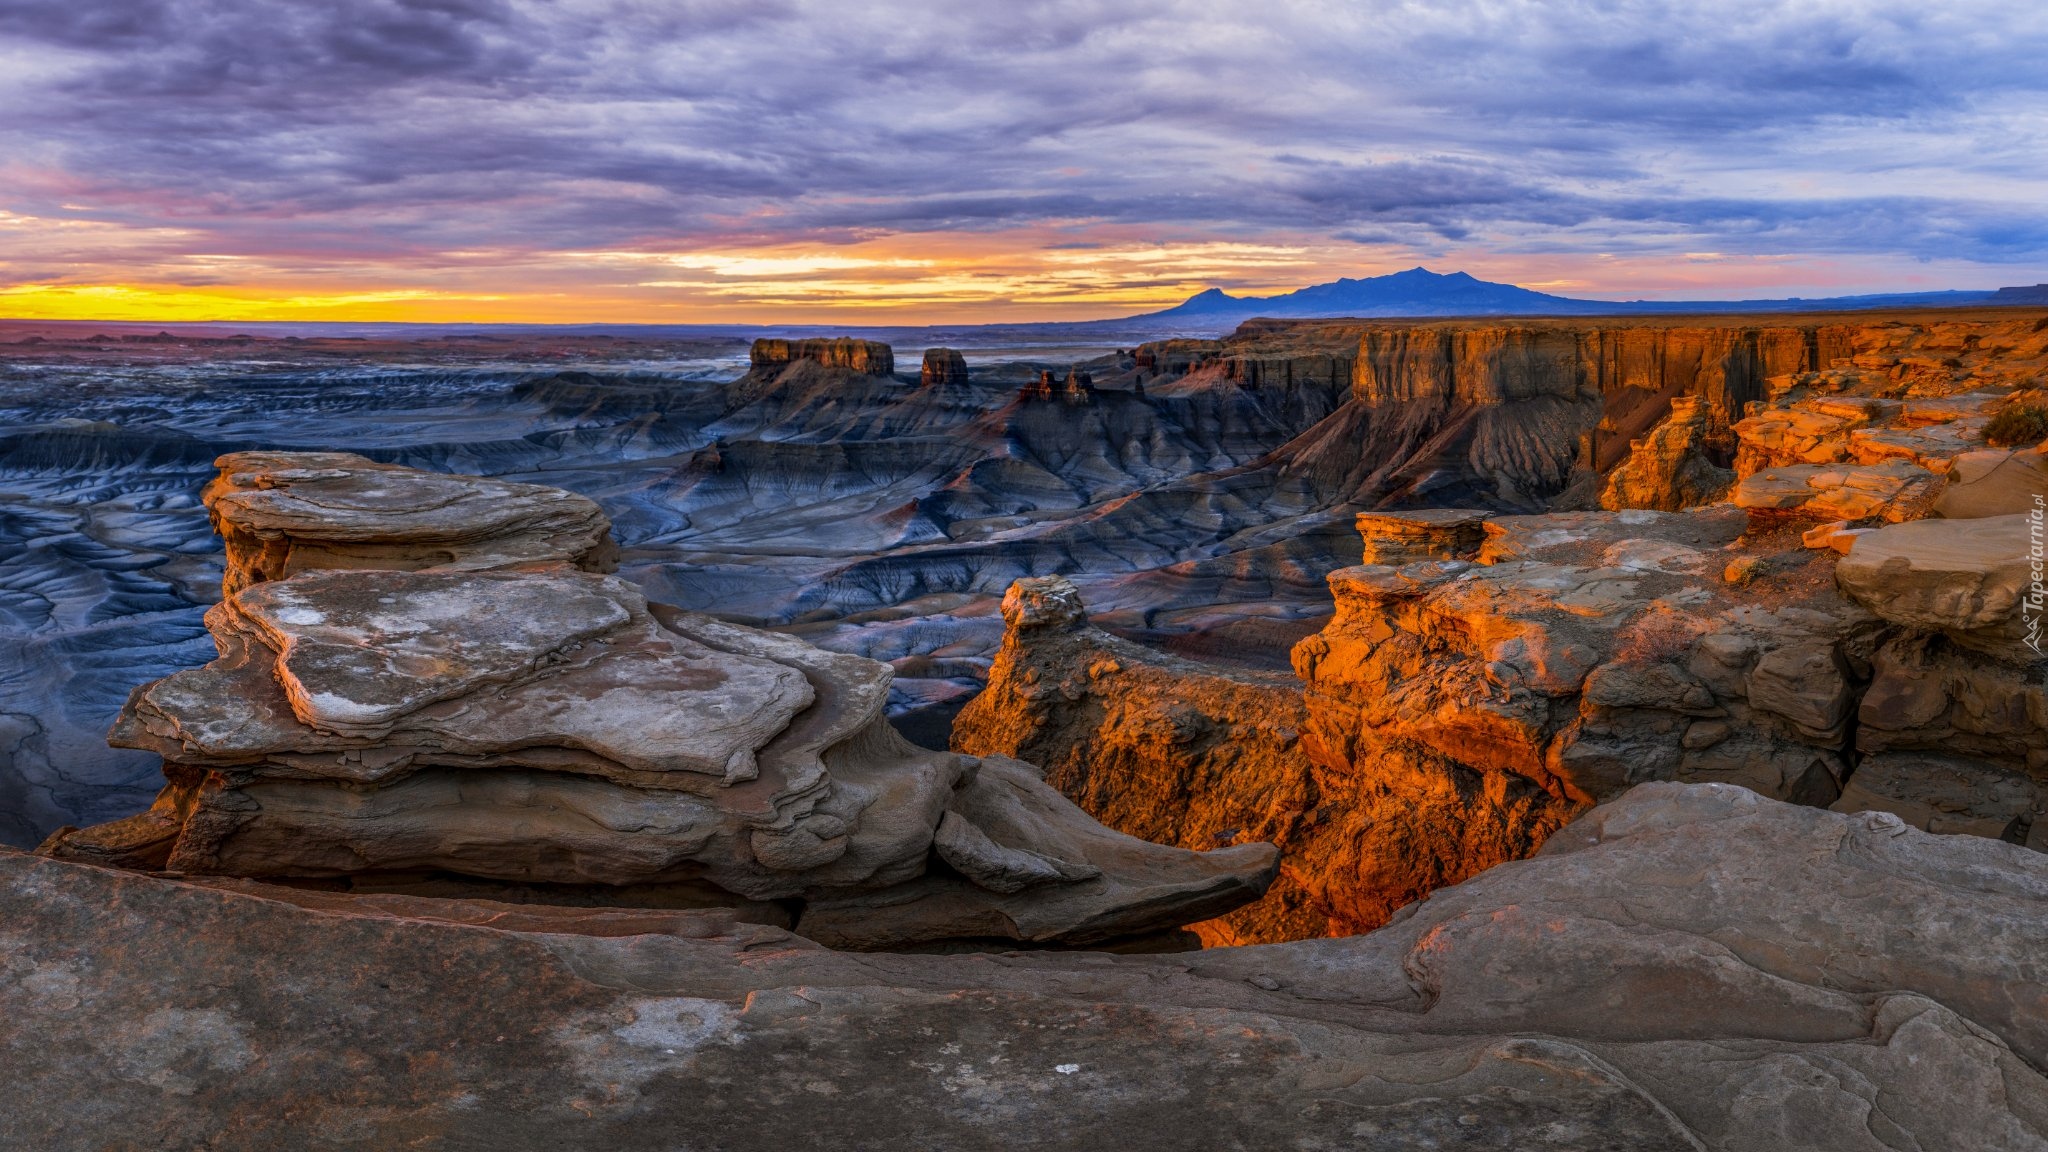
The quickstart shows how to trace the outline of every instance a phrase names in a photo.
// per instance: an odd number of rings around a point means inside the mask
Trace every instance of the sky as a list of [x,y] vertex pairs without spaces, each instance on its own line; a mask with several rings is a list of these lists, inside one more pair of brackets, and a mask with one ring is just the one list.
[[1753,3],[1746,0],[1438,0],[1426,3],[1128,0],[962,3],[757,0],[0,0],[0,317],[123,319],[939,323],[1104,318],[1163,308],[1209,286],[1254,295],[1424,265],[1567,295],[1616,299],[1744,298],[2003,286],[2048,281],[2048,12],[2038,0]]

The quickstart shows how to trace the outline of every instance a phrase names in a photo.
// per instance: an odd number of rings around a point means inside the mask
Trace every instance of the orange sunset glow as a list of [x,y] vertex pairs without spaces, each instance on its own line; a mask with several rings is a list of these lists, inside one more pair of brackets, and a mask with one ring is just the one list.
[[[361,321],[449,323],[931,323],[1095,320],[1169,307],[1208,287],[1254,296],[1282,293],[1311,283],[1391,272],[1413,263],[1412,252],[1368,250],[1304,236],[1248,241],[1144,241],[1105,230],[1073,229],[1050,236],[1025,230],[961,236],[893,236],[833,247],[810,244],[686,251],[622,249],[554,253],[434,252],[405,262],[338,261],[315,277],[281,257],[233,257],[162,250],[160,238],[144,264],[116,268],[81,260],[68,277],[0,288],[0,313],[24,319],[159,321]],[[1801,259],[1789,256],[1593,254],[1538,258],[1455,250],[1432,258],[1480,277],[1562,295],[1609,299],[1734,298],[1744,295],[1843,294],[1859,290],[1877,275],[1900,290],[1940,288],[1982,277],[1965,261],[1944,261],[1885,276],[1864,259]]]

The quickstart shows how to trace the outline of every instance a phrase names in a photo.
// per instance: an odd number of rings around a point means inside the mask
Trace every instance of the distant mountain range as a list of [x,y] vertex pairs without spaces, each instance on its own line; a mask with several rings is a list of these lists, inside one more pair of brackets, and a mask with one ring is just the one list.
[[1701,301],[1610,301],[1578,299],[1539,292],[1509,284],[1483,281],[1461,271],[1442,275],[1418,266],[1407,271],[1359,279],[1345,278],[1270,297],[1236,297],[1216,288],[1201,292],[1171,309],[1124,318],[1127,323],[1153,322],[1164,325],[1233,323],[1256,317],[1299,318],[1522,315],[1596,315],[1738,311],[1800,311],[1894,307],[2048,303],[2048,285],[1992,291],[1946,291],[1804,299]]

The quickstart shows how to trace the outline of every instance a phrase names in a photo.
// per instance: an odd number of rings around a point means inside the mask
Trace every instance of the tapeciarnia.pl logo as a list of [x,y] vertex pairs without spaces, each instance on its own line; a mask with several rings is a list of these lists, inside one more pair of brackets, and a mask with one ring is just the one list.
[[2043,655],[2042,642],[2042,623],[2044,606],[2048,606],[2048,589],[2044,586],[2044,537],[2044,520],[2048,520],[2048,502],[2041,493],[2033,495],[2033,508],[2028,512],[2030,547],[2030,589],[2022,604],[2022,614],[2026,627],[2026,643],[2037,657]]

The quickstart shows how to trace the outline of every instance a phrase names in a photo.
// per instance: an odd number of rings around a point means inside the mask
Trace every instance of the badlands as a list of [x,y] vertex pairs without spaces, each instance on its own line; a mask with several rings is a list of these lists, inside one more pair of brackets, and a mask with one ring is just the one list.
[[[24,1105],[0,1112],[0,1141],[20,1147],[852,1147],[2023,1148],[2048,1146],[2047,667],[2038,653],[2041,451],[1986,434],[2047,403],[2048,316],[2022,309],[1761,320],[1249,323],[1224,341],[1159,341],[1075,364],[979,368],[941,350],[903,379],[886,344],[760,341],[738,381],[687,388],[644,372],[477,370],[202,381],[145,395],[81,350],[65,370],[101,381],[96,417],[25,408],[0,456],[10,496],[9,837],[38,851],[0,854],[0,1048]],[[249,396],[313,400],[304,443],[243,443]],[[479,439],[455,449],[375,410],[405,397]]]

